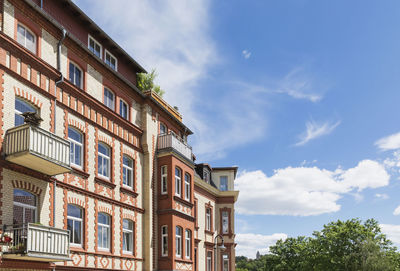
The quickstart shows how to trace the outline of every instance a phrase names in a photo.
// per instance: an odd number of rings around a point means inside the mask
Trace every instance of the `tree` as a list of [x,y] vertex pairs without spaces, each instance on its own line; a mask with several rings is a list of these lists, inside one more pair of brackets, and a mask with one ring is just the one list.
[[163,96],[165,92],[160,88],[160,86],[155,84],[154,81],[158,74],[156,72],[154,68],[151,72],[152,73],[138,73],[137,76],[137,86],[142,92],[146,91],[151,90],[155,92],[160,96],[162,97]]

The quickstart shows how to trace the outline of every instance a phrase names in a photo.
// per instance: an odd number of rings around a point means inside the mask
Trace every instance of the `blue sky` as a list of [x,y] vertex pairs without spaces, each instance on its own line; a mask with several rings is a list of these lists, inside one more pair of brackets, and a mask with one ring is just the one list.
[[179,107],[184,116],[184,121],[195,133],[190,140],[199,163],[205,161],[215,166],[239,166],[240,171],[236,186],[241,192],[236,210],[237,254],[254,257],[257,249],[266,254],[268,246],[278,239],[288,236],[309,235],[330,221],[358,217],[362,219],[376,218],[393,241],[400,245],[399,199],[400,139],[399,107],[400,91],[400,1],[301,0],[295,1],[247,1],[231,0],[205,1],[74,0],[82,9],[141,64],[148,70],[156,68],[159,74],[158,82],[166,92],[165,99],[171,104]]

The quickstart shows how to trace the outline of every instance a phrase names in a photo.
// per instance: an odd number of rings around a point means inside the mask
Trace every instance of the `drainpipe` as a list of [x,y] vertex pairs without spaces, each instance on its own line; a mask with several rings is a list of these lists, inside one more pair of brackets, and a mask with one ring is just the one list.
[[40,3],[40,8],[43,9],[43,0],[41,0]]
[[[54,133],[56,133],[56,123],[57,93],[57,87],[60,83],[64,82],[64,77],[61,71],[61,52],[62,44],[67,34],[67,32],[63,27],[62,32],[62,36],[58,43],[57,58],[57,69],[60,73],[60,78],[59,80],[55,82],[55,88],[54,109],[54,119],[53,121]],[[54,179],[53,194],[53,227],[55,227],[55,223],[56,219],[55,214],[56,216],[56,191],[57,181],[55,177]],[[42,4],[42,0],[41,0],[41,4]]]

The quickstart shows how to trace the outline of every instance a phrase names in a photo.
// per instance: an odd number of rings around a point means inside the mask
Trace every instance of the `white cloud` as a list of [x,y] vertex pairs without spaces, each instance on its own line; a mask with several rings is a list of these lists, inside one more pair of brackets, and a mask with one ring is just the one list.
[[380,139],[374,143],[380,149],[384,151],[400,149],[400,133],[396,133]]
[[330,134],[339,124],[340,126],[340,120],[335,123],[331,123],[327,122],[323,123],[316,123],[316,122],[312,120],[306,122],[306,131],[301,135],[300,136],[300,140],[294,145],[296,146],[300,146],[304,145],[310,141],[319,137]]
[[382,232],[386,234],[389,240],[390,240],[398,246],[400,245],[400,225],[382,224],[380,224],[380,229],[381,227]]
[[249,59],[251,55],[251,52],[247,50],[243,50],[242,53],[242,54],[245,59]]
[[287,237],[287,235],[283,233],[277,233],[270,235],[253,234],[249,233],[245,234],[238,233],[235,238],[238,244],[236,248],[236,256],[245,256],[249,258],[255,258],[258,250],[261,254],[265,254],[269,252],[269,246],[274,245],[277,241],[281,239],[285,240]]
[[400,205],[393,211],[393,215],[397,215],[395,216],[400,215]]
[[369,160],[363,160],[355,167],[344,171],[340,167],[334,171],[323,169],[316,167],[291,167],[275,170],[273,175],[269,177],[261,171],[243,172],[239,175],[235,183],[236,188],[241,192],[238,201],[236,209],[239,214],[255,215],[259,214],[266,215],[284,215],[305,216],[318,215],[326,213],[337,212],[341,207],[337,202],[343,195],[351,193],[354,189],[359,192],[367,188],[373,188],[382,187],[388,185],[390,177],[382,165],[377,162]]
[[375,194],[375,196],[376,198],[384,200],[389,199],[389,196],[386,194],[384,193],[380,194],[382,193],[379,193]]

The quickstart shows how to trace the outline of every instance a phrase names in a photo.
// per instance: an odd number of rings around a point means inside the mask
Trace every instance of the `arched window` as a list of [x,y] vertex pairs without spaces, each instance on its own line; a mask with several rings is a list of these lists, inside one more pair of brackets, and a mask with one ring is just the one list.
[[166,126],[162,123],[160,123],[160,135],[164,135],[167,134],[167,130]]
[[17,42],[26,48],[33,53],[36,54],[37,50],[36,35],[26,27],[24,25],[18,24],[17,29]]
[[83,158],[82,160],[83,154],[83,135],[77,130],[71,127],[68,127],[68,136],[70,143],[70,163],[80,168],[84,167],[83,166]]
[[177,167],[175,167],[175,194],[180,197],[181,197],[181,192],[182,182],[181,180],[182,174],[181,170]]
[[70,244],[78,245],[82,245],[82,235],[83,229],[82,231],[83,223],[83,210],[77,206],[70,204],[68,204],[67,217],[67,228],[70,232]]
[[185,200],[186,200],[190,201],[191,197],[191,176],[187,173],[185,173]]
[[163,225],[161,228],[161,253],[163,257],[168,256],[168,227],[167,225]]
[[133,253],[133,242],[134,234],[133,236],[134,225],[133,221],[127,219],[123,219],[123,250],[124,252]]
[[36,222],[37,217],[37,200],[36,196],[24,190],[14,189],[13,194],[13,224],[19,225],[29,223]]
[[81,69],[74,63],[70,61],[69,64],[69,79],[73,84],[79,88],[83,88],[83,73]]
[[188,229],[186,229],[185,234],[185,257],[188,259],[192,258],[191,257],[191,243],[192,245],[191,239],[191,235],[192,235],[190,230]]
[[182,228],[178,226],[176,226],[176,234],[175,238],[176,244],[176,256],[178,257],[182,257]]
[[98,248],[103,249],[110,249],[110,224],[110,218],[107,214],[103,213],[99,213],[98,218]]
[[37,112],[37,110],[34,106],[27,102],[21,99],[17,98],[15,100],[15,126],[18,126],[24,124],[24,118],[21,114],[25,113],[26,112]]
[[133,176],[134,172],[133,168],[134,162],[132,159],[125,155],[123,155],[123,184],[126,186],[128,186],[133,189]]
[[102,143],[98,143],[98,173],[99,175],[108,179],[110,178],[110,152],[111,154],[110,148],[106,145]]

